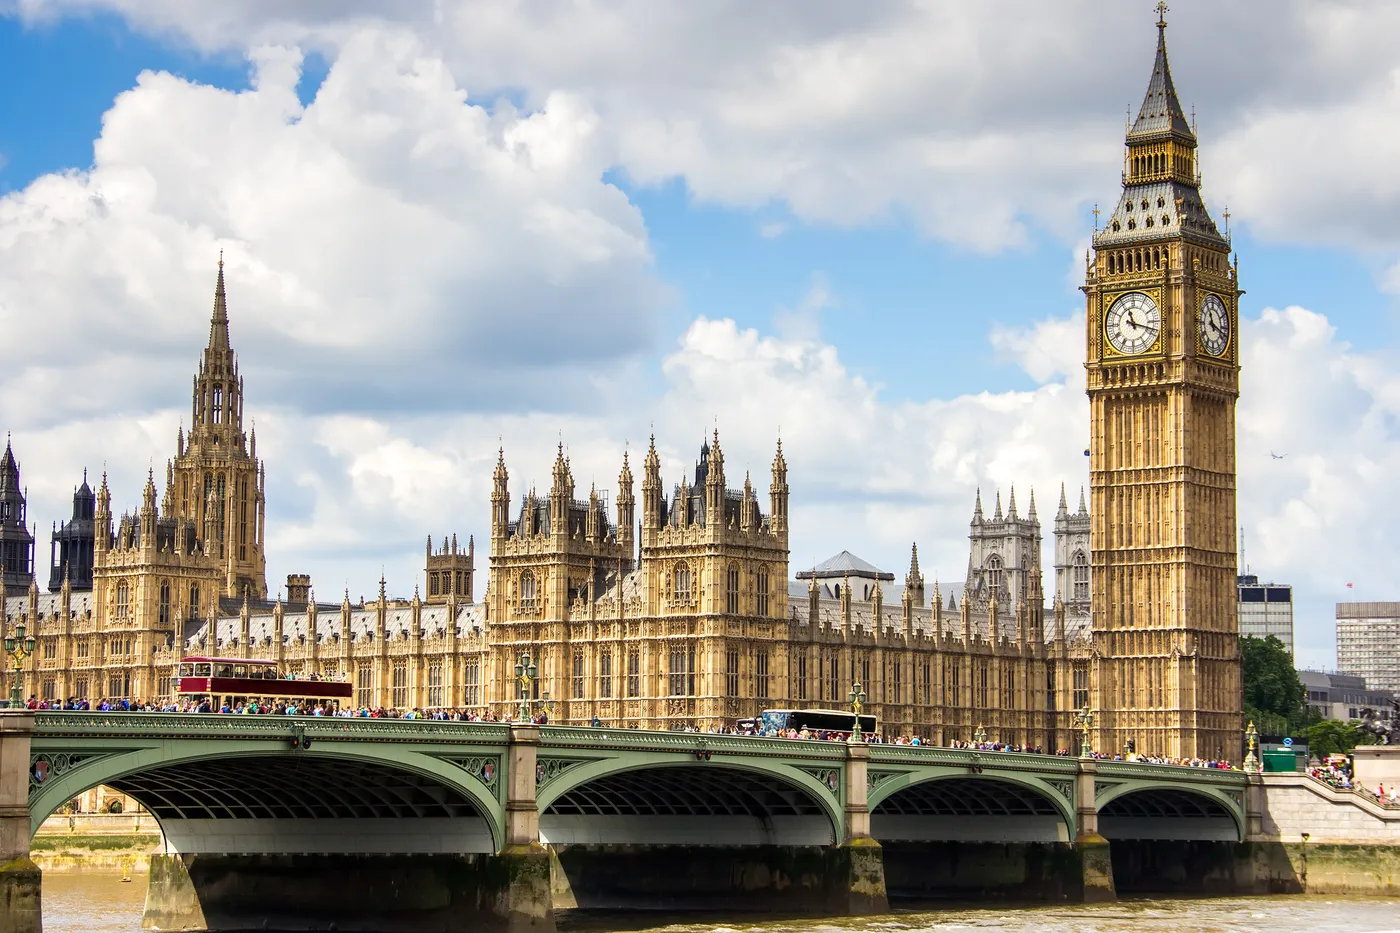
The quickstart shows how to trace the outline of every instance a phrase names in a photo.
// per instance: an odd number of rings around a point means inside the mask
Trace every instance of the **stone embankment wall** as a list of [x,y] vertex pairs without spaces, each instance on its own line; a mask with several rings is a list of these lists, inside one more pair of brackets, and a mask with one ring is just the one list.
[[1261,776],[1263,785],[1260,832],[1262,836],[1288,843],[1301,842],[1305,832],[1311,844],[1350,845],[1400,845],[1400,808],[1389,808],[1359,794],[1334,788],[1303,773],[1269,773]]
[[31,858],[42,871],[93,869],[141,873],[148,869],[150,856],[163,849],[163,838],[157,821],[147,813],[132,814],[90,814],[54,815],[45,820],[31,842]]

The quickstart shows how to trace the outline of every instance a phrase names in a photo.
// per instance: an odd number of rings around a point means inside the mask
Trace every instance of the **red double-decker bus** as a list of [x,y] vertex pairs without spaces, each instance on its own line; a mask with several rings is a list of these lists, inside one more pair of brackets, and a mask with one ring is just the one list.
[[194,698],[208,696],[216,706],[224,700],[251,699],[280,700],[302,699],[315,700],[348,700],[352,695],[352,686],[349,682],[279,673],[276,662],[264,660],[189,656],[181,659],[175,671],[174,690],[177,695]]

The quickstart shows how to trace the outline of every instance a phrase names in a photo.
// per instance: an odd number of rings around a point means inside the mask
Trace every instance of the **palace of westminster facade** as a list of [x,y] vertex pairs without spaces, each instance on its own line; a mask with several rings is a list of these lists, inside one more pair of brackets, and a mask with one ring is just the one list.
[[703,448],[693,476],[665,491],[654,439],[641,464],[640,503],[629,457],[624,453],[611,510],[595,488],[581,496],[561,444],[548,494],[512,498],[503,450],[494,471],[486,591],[474,598],[475,540],[428,542],[423,593],[373,601],[317,603],[307,576],[288,576],[286,595],[269,602],[265,568],[265,471],[244,421],[244,390],[230,341],[222,260],[219,267],[209,341],[194,382],[190,430],[181,430],[160,491],[149,474],[139,512],[114,518],[105,474],[95,494],[83,477],[71,520],[54,530],[48,594],[39,592],[17,461],[8,445],[0,462],[0,598],[7,632],[23,621],[38,640],[26,666],[25,691],[42,699],[167,698],[177,660],[188,654],[273,659],[287,672],[345,678],[355,685],[355,705],[407,708],[453,707],[506,719],[519,707],[516,661],[527,652],[539,665],[532,697],[554,722],[706,730],[771,707],[846,707],[853,682],[860,681],[886,734],[966,741],[979,726],[993,740],[1063,749],[1077,745],[1076,712],[1093,710],[1096,748],[1187,756],[1238,756],[1242,726],[1235,598],[1234,404],[1238,396],[1237,286],[1228,248],[1201,201],[1194,129],[1185,119],[1169,74],[1161,23],[1148,94],[1128,137],[1122,196],[1086,263],[1090,502],[1071,510],[1062,489],[1054,523],[1055,589],[1049,607],[1042,591],[1041,529],[1032,492],[1024,517],[1011,496],[985,516],[980,493],[973,511],[968,574],[954,593],[926,583],[915,548],[903,583],[846,553],[790,579],[788,465],[778,443],[765,501],[749,476],[731,489],[718,433]]

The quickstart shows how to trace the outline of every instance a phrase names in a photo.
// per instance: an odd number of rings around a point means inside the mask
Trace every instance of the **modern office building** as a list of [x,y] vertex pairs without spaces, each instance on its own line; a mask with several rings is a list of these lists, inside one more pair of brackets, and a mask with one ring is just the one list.
[[1308,670],[1299,670],[1298,675],[1306,691],[1306,703],[1308,707],[1317,711],[1325,718],[1343,721],[1360,718],[1364,710],[1391,710],[1394,691],[1369,687],[1363,678],[1354,675]]
[[1339,672],[1362,677],[1370,687],[1400,691],[1400,602],[1348,602],[1336,604],[1336,636],[1337,664]]
[[1289,651],[1291,658],[1294,653],[1292,587],[1286,584],[1260,583],[1256,575],[1244,574],[1237,577],[1239,634],[1243,637],[1250,636],[1262,639],[1271,635],[1279,639]]

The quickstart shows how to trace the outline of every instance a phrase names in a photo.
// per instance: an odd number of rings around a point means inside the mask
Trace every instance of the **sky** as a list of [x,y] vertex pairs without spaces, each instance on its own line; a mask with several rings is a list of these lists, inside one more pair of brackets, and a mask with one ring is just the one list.
[[[268,581],[309,572],[322,599],[373,594],[381,572],[400,596],[420,582],[425,537],[487,535],[491,467],[503,446],[514,495],[548,486],[555,445],[566,445],[578,487],[612,494],[624,451],[655,437],[668,486],[693,465],[703,435],[718,429],[731,484],[766,486],[778,436],[790,468],[793,571],[845,549],[901,575],[916,541],[926,575],[962,580],[974,494],[1035,493],[1047,540],[1060,487],[1087,484],[1082,282],[1095,205],[1110,209],[1119,194],[1124,122],[1147,86],[1156,38],[1154,3],[779,0],[690,4],[638,0],[299,0],[0,0],[0,428],[12,434],[46,561],[49,523],[66,518],[83,470],[108,472],[115,511],[138,507],[146,471],[171,457],[208,327],[217,257],[225,255],[231,329],[268,478]],[[1175,86],[1198,120],[1205,200],[1240,256],[1243,374],[1238,420],[1239,509],[1245,565],[1262,578],[1294,585],[1299,664],[1333,667],[1335,601],[1392,599],[1400,440],[1400,46],[1400,5],[1376,0],[1175,0],[1167,31]]]

